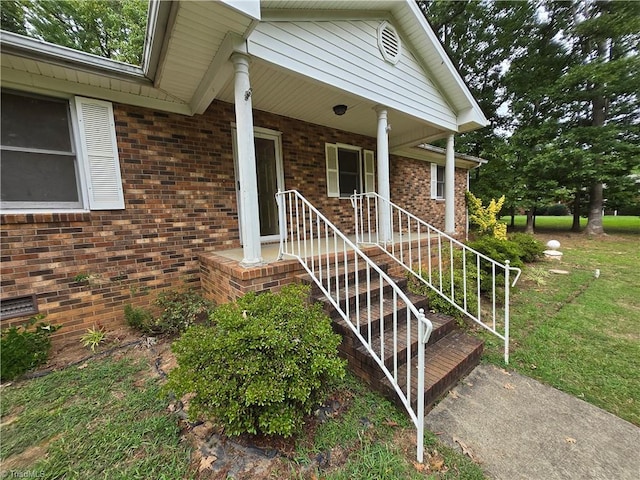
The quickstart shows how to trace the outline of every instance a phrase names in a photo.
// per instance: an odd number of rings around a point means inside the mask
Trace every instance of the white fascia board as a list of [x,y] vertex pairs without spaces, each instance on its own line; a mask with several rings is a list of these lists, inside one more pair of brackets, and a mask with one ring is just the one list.
[[260,0],[217,0],[222,3],[239,12],[251,18],[256,21],[261,21],[261,11]]
[[125,63],[117,61],[39,40],[8,32],[2,31],[0,38],[0,47],[4,53],[74,69],[91,73],[95,73],[122,80],[134,81],[148,85],[151,83],[144,74],[142,68]]
[[305,9],[291,9],[287,10],[281,9],[263,9],[262,21],[267,22],[290,21],[323,21],[346,20],[366,20],[368,19],[391,20],[391,15],[389,11],[377,10],[340,10],[318,9],[311,10]]
[[184,104],[146,97],[135,94],[111,90],[95,86],[48,77],[2,67],[0,76],[2,80],[1,85],[5,88],[54,96],[60,96],[64,94],[69,96],[76,95],[157,110],[191,116],[193,113],[188,105]]
[[142,70],[147,77],[153,80],[155,76],[158,66],[172,9],[173,9],[173,2],[158,0],[150,0],[148,13],[143,55]]
[[158,87],[161,83],[162,78],[166,61],[167,50],[173,28],[174,28],[180,3],[177,1],[161,2],[163,4],[170,4],[167,13],[167,19],[161,30],[161,23],[155,24],[159,28],[151,34],[154,45],[152,46],[154,50],[153,55],[158,58],[149,59],[150,63],[153,59],[153,64],[149,64],[149,68],[153,67],[153,75],[149,77],[152,79],[154,87]]
[[491,123],[490,122],[479,109],[470,107],[458,113],[457,119],[460,131],[468,131],[473,130],[487,126]]

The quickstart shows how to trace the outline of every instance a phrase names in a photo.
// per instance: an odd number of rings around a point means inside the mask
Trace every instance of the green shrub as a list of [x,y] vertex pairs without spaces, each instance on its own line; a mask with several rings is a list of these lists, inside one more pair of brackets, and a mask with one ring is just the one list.
[[535,239],[535,237],[529,234],[521,233],[514,233],[509,235],[509,240],[516,243],[520,250],[521,255],[520,256],[521,260],[526,263],[531,263],[536,261],[544,255],[543,251],[545,248],[542,242]]
[[159,294],[155,303],[161,308],[162,312],[156,322],[155,328],[163,333],[176,333],[184,331],[190,326],[199,322],[201,323],[207,320],[214,307],[214,303],[206,299],[196,292],[192,290],[183,291],[169,290]]
[[173,334],[184,331],[190,326],[198,322],[206,321],[214,306],[213,302],[209,301],[193,290],[182,291],[168,290],[159,294],[155,302],[161,312],[156,317],[151,311],[141,307],[136,307],[129,304],[125,306],[124,313],[128,325],[148,335]]
[[[523,252],[519,244],[510,240],[502,240],[489,236],[484,236],[466,244],[470,247],[497,262],[504,264],[507,259],[512,267],[522,267],[523,263],[522,258]],[[481,269],[489,274],[492,270],[492,263],[487,261],[481,261]]]
[[[414,293],[426,296],[429,301],[429,310],[448,315],[457,318],[462,318],[463,313],[426,284],[416,279],[411,274],[409,277],[409,289]],[[475,315],[477,310],[477,268],[473,262],[467,262],[466,267],[467,271],[466,288],[467,311]],[[465,282],[463,274],[462,255],[462,251],[456,251],[454,255],[454,270],[453,275],[454,299],[458,305],[463,306],[465,295]],[[448,266],[443,266],[442,277],[442,290],[447,296],[451,297],[451,272]],[[440,270],[437,266],[432,269],[431,276],[432,285],[439,289],[440,285]],[[422,277],[428,281],[428,270],[423,270]]]
[[506,224],[499,221],[500,215],[499,215],[505,200],[504,194],[499,200],[492,199],[487,207],[483,207],[482,200],[469,191],[465,192],[469,213],[469,223],[475,226],[480,235],[488,235],[500,240],[504,240],[508,237],[506,235],[507,229]]
[[197,325],[189,328],[172,347],[179,365],[170,373],[166,389],[179,396],[194,393],[189,405],[190,418],[207,417],[224,426],[226,434],[258,433],[290,436],[301,429],[304,416],[321,400],[324,388],[329,381],[344,376],[344,362],[337,357],[337,348],[342,338],[332,332],[330,321],[319,304],[308,304],[309,287],[291,285],[283,288],[280,293],[247,294],[235,303],[219,306],[213,314],[211,326]]
[[[544,214],[550,216],[564,216],[569,215],[569,211],[566,205],[561,203],[557,203],[549,206]],[[543,213],[535,212],[539,215],[543,215]]]
[[0,344],[0,380],[4,382],[14,379],[46,362],[51,345],[50,335],[60,328],[41,321],[46,316],[41,314],[29,319],[27,323],[21,326],[12,326],[6,329],[2,330]]
[[152,313],[148,310],[144,308],[134,306],[128,303],[124,308],[125,319],[128,325],[133,328],[147,334],[153,333],[151,327],[154,323],[154,318]]

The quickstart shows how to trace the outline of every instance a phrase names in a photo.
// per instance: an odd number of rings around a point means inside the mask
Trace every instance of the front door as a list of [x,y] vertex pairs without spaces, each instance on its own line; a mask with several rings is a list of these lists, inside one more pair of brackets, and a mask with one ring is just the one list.
[[[254,132],[255,144],[258,197],[258,204],[261,241],[266,242],[279,241],[279,228],[277,204],[275,195],[279,189],[283,189],[284,185],[280,133],[275,131],[256,128]],[[238,190],[243,187],[236,180],[236,187]]]

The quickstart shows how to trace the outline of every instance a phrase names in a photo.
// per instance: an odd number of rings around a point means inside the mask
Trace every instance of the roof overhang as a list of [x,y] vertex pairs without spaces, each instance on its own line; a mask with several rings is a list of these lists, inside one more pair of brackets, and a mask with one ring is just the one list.
[[[234,51],[247,51],[247,43],[259,22],[280,21],[303,18],[307,20],[388,18],[394,23],[418,60],[456,115],[454,127],[432,125],[425,127],[424,120],[390,108],[389,118],[393,128],[390,134],[391,151],[411,150],[415,145],[444,137],[453,132],[463,132],[486,126],[488,122],[414,0],[358,0],[329,2],[322,0],[226,0],[204,2],[151,0],[142,67],[137,67],[32,39],[4,32],[0,40],[2,49],[2,82],[4,86],[82,95],[189,115],[204,112],[213,100],[233,101],[233,69],[229,58]],[[376,115],[371,110],[377,104],[350,91],[339,89],[256,59],[251,66],[254,108],[356,133],[375,136]],[[332,114],[330,107],[341,103],[349,105],[349,114],[340,118]],[[304,103],[305,109],[286,108],[286,101],[294,97],[293,89],[298,92],[298,104]],[[282,98],[270,98],[267,92],[276,92],[280,86]],[[281,86],[286,78],[287,89]]]
[[[427,144],[420,144],[420,145],[409,147],[404,147],[391,152],[392,154],[412,159],[424,161],[441,165],[445,165],[446,157],[446,149]],[[462,154],[455,152],[455,167],[469,170],[477,168],[489,162],[484,159],[470,155]]]

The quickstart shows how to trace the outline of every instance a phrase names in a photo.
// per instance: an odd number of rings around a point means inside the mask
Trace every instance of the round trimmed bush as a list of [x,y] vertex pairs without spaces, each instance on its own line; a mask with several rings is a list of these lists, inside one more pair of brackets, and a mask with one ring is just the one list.
[[304,418],[323,398],[324,388],[330,380],[344,377],[344,361],[337,357],[337,349],[342,337],[333,333],[330,320],[319,304],[309,304],[309,287],[297,285],[283,287],[280,293],[247,294],[236,302],[218,307],[211,317],[212,326],[197,325],[189,328],[172,347],[179,365],[170,374],[166,388],[179,396],[189,393],[195,394],[188,405],[190,418],[209,418],[224,427],[227,434],[258,433],[289,436],[300,430]]

